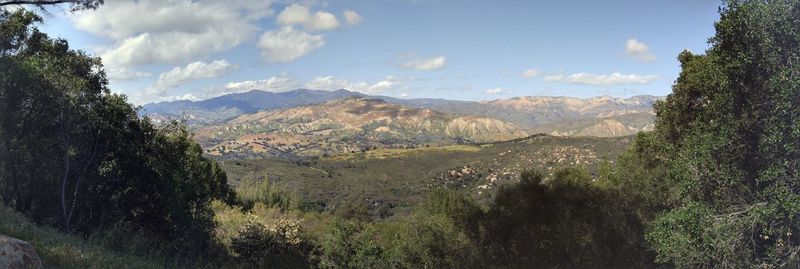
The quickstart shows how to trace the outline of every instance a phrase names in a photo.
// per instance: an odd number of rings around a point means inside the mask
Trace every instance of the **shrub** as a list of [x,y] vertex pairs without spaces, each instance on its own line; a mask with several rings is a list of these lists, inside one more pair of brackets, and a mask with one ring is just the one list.
[[389,265],[385,262],[384,255],[384,249],[378,245],[374,238],[374,231],[369,227],[365,227],[361,224],[357,222],[349,220],[334,219],[329,228],[329,235],[323,238],[320,266],[324,268],[385,268]]
[[250,215],[248,221],[242,228],[238,235],[232,239],[231,246],[234,252],[238,254],[240,258],[254,266],[265,267],[277,267],[286,268],[309,267],[311,264],[310,257],[314,247],[309,243],[301,239],[302,232],[299,220],[285,219],[279,219],[273,226],[268,226],[257,220],[255,216]]

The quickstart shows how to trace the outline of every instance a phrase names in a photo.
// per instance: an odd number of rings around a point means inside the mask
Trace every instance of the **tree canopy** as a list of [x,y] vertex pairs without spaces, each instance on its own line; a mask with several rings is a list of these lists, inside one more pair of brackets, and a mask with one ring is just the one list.
[[656,105],[657,117],[656,133],[672,147],[670,180],[676,182],[680,202],[677,208],[659,216],[647,236],[658,252],[660,261],[673,263],[681,267],[782,267],[789,264],[798,265],[797,255],[800,250],[800,238],[797,233],[800,214],[800,110],[800,0],[729,0],[720,9],[721,19],[716,25],[716,35],[710,39],[711,47],[702,56],[685,51],[678,58],[683,68],[668,98]]
[[121,223],[145,230],[162,238],[191,243],[208,240],[213,227],[213,214],[209,205],[213,198],[231,202],[234,196],[227,183],[226,174],[212,161],[203,156],[201,147],[193,141],[185,127],[177,122],[163,126],[154,126],[149,119],[140,117],[136,108],[127,102],[125,96],[111,93],[100,59],[72,49],[65,40],[51,38],[34,27],[41,19],[35,14],[22,10],[13,13],[0,10],[0,118],[0,197],[5,204],[41,223],[57,226],[65,230],[87,233]]

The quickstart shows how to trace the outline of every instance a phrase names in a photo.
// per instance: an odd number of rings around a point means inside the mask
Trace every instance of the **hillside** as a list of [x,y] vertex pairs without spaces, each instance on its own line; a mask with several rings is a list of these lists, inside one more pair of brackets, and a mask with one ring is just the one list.
[[490,118],[467,115],[461,116],[424,109],[412,108],[388,103],[379,99],[347,98],[316,105],[311,105],[281,110],[274,110],[242,115],[223,123],[200,128],[195,131],[195,138],[206,149],[206,153],[214,156],[233,157],[308,156],[331,155],[377,148],[410,148],[434,145],[497,141],[526,136],[526,132],[509,123]]
[[[180,101],[146,104],[141,113],[161,122],[170,119],[183,119],[191,126],[198,128],[208,125],[219,124],[244,114],[262,111],[293,108],[306,105],[319,104],[334,100],[353,97],[381,99],[390,104],[400,105],[411,108],[426,109],[457,115],[468,115],[492,118],[513,124],[517,127],[532,133],[541,132],[556,135],[572,135],[613,136],[628,135],[647,128],[652,122],[653,111],[652,104],[660,97],[648,96],[636,96],[628,98],[618,98],[603,96],[584,99],[567,97],[532,96],[477,102],[427,98],[413,99],[402,99],[383,96],[372,96],[342,89],[335,91],[311,90],[300,89],[289,92],[275,93],[255,90],[243,93],[230,94],[202,101]],[[592,125],[597,125],[585,131],[580,130]]]
[[407,149],[380,149],[296,162],[283,159],[271,158],[252,160],[228,160],[220,162],[222,167],[228,174],[232,185],[237,185],[244,179],[268,179],[282,188],[296,192],[322,209],[331,210],[349,203],[366,203],[371,213],[376,216],[385,215],[404,210],[420,202],[430,189],[445,186],[454,187],[483,201],[489,201],[498,186],[517,181],[520,172],[526,169],[540,169],[549,173],[561,167],[585,166],[593,173],[604,160],[613,161],[630,143],[631,137],[601,138],[585,137],[579,138],[555,137],[538,135],[509,141],[474,145],[461,145]]
[[[169,262],[166,258],[152,254],[148,255],[137,255],[133,251],[108,248],[105,244],[111,242],[100,242],[99,238],[94,241],[86,239],[76,235],[70,235],[51,227],[37,225],[19,213],[0,203],[0,234],[11,236],[21,240],[25,240],[32,244],[42,259],[44,268],[179,268],[187,268],[191,267]],[[144,242],[130,242],[126,246],[132,249],[137,247],[141,248],[145,245],[136,245]],[[117,244],[122,242],[113,242]]]
[[[617,98],[606,96],[593,97],[585,99],[568,97],[529,96],[469,103],[456,102],[452,103],[437,103],[426,107],[440,111],[458,114],[473,114],[496,118],[513,123],[522,128],[530,129],[550,124],[567,123],[572,121],[613,117],[630,114],[653,113],[652,104],[660,98],[652,96],[636,96],[628,98]],[[628,122],[623,119],[623,124],[628,125]]]
[[652,131],[654,127],[653,121],[655,116],[652,112],[643,112],[639,113],[632,113],[609,117],[601,118],[588,118],[557,122],[538,126],[528,129],[532,133],[543,133],[555,136],[583,136],[612,137],[633,135],[641,131]]
[[275,93],[263,91],[252,91],[241,93],[229,94],[201,101],[191,101],[185,100],[147,104],[143,106],[142,113],[157,121],[164,121],[170,119],[182,119],[192,126],[202,125],[220,122],[247,113],[251,113],[264,110],[282,109],[305,105],[321,103],[328,101],[350,97],[367,97],[363,94],[344,90],[332,91],[327,91],[298,89],[289,92]]

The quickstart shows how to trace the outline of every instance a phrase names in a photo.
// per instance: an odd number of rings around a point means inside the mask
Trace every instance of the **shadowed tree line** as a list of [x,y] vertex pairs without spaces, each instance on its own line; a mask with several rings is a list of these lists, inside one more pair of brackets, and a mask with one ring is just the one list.
[[107,80],[99,58],[90,57],[83,52],[70,49],[65,40],[51,38],[34,27],[42,18],[24,10],[12,13],[0,11],[0,111],[0,197],[3,203],[37,222],[58,227],[64,230],[88,234],[113,225],[128,224],[164,239],[184,242],[189,246],[206,246],[214,224],[209,204],[212,199],[233,201],[233,193],[228,187],[225,173],[212,161],[202,156],[202,148],[191,139],[187,130],[177,122],[156,128],[147,118],[140,118],[136,108],[128,103],[123,95],[109,93]]

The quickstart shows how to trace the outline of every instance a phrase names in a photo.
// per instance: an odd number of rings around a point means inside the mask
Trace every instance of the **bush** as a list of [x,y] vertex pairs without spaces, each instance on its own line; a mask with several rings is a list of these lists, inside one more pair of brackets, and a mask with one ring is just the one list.
[[450,219],[443,215],[425,215],[419,214],[403,225],[400,232],[393,242],[387,258],[394,267],[401,268],[470,268],[477,266],[477,249],[460,227]]
[[305,206],[303,200],[294,192],[290,193],[272,184],[265,175],[263,180],[251,179],[245,179],[236,189],[240,203],[247,209],[251,209],[255,203],[262,203],[269,207],[275,207],[281,209],[282,211],[299,210],[303,210]]
[[384,256],[384,249],[375,241],[374,232],[370,227],[365,227],[356,221],[335,219],[330,225],[328,235],[322,239],[322,249],[320,266],[324,268],[386,268],[388,265],[385,260]]
[[256,217],[251,215],[249,220],[242,228],[238,235],[232,239],[231,244],[233,251],[239,255],[239,257],[254,266],[271,268],[276,267],[287,268],[310,267],[312,263],[309,259],[314,249],[313,245],[301,239],[301,231],[300,221],[288,219],[280,219],[272,226],[268,226],[256,220]]

